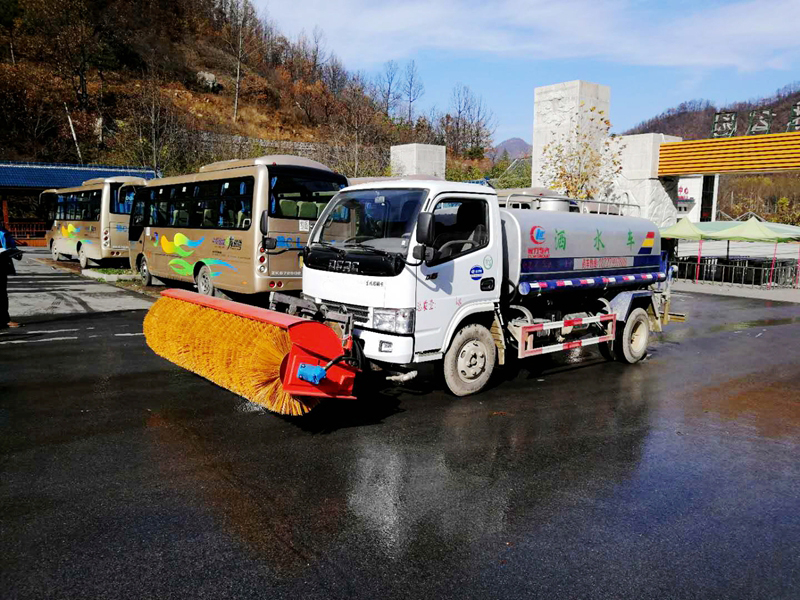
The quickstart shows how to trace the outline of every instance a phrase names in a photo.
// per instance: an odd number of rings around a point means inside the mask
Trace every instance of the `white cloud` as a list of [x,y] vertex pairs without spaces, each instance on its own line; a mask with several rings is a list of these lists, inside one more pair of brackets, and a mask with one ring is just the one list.
[[797,34],[797,24],[800,20],[800,0],[753,0],[709,3],[621,0],[412,0],[402,2],[377,0],[256,0],[285,33],[294,37],[302,31],[311,32],[317,24],[325,33],[328,45],[351,69],[370,68],[392,59],[403,59],[425,50],[437,50],[461,55],[528,56],[532,60],[571,58],[591,58],[635,65],[715,68],[734,67],[743,70],[788,69],[800,63],[800,38]]

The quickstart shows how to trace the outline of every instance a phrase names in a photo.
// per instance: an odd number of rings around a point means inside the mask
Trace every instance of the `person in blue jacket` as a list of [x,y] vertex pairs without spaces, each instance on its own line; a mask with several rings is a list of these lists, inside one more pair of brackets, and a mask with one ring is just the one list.
[[16,248],[16,244],[10,233],[0,220],[0,329],[7,328],[15,328],[20,327],[20,324],[12,321],[9,312],[9,303],[7,287],[7,276],[17,274],[11,258],[21,259],[21,253],[15,252]]

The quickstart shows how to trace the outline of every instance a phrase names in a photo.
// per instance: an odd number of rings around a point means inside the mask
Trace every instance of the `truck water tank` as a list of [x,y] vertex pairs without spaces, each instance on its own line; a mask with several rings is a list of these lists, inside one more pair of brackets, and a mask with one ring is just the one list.
[[505,277],[508,286],[512,286],[525,295],[533,290],[552,289],[554,284],[542,288],[540,282],[562,281],[564,287],[581,285],[573,280],[592,280],[588,285],[606,285],[602,278],[615,278],[611,283],[641,284],[659,273],[661,244],[658,228],[649,220],[633,217],[512,209],[500,209],[503,226]]

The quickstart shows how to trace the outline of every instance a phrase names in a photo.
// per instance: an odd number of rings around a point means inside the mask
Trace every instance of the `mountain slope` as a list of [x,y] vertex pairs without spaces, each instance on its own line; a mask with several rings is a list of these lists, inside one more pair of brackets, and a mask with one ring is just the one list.
[[685,102],[635,126],[624,134],[657,133],[680,136],[687,140],[710,138],[714,114],[720,111],[734,111],[738,113],[736,135],[744,135],[748,125],[748,114],[750,110],[770,108],[775,114],[772,126],[772,133],[785,132],[792,105],[800,101],[800,81],[786,86],[770,97],[739,102],[723,107],[718,107],[705,100],[694,100]]

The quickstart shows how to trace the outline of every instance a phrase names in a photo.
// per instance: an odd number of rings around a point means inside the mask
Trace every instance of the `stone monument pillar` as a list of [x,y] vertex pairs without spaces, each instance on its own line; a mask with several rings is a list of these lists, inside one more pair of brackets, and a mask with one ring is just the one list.
[[426,175],[445,179],[446,153],[445,146],[415,143],[396,146],[392,146],[390,155],[391,175],[396,176]]
[[550,141],[573,130],[576,125],[575,116],[582,110],[588,110],[592,107],[608,116],[610,105],[610,87],[579,80],[534,88],[534,118],[532,148],[532,187],[544,186],[540,178],[543,148]]

